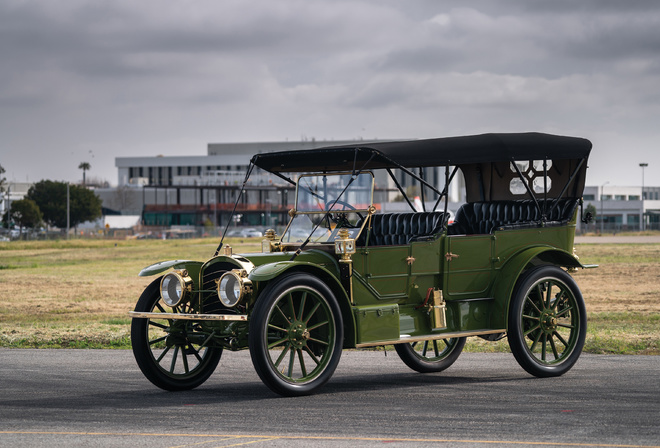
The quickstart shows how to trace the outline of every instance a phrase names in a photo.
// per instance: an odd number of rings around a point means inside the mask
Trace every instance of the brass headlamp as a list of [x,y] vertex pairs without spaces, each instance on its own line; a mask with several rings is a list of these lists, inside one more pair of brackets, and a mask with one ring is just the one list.
[[228,308],[232,308],[236,306],[246,297],[252,292],[252,282],[247,277],[247,271],[240,269],[234,269],[223,274],[217,281],[217,290],[218,296],[222,304]]
[[161,297],[167,306],[174,307],[186,301],[192,289],[192,279],[186,270],[180,271],[173,271],[165,275],[161,280],[160,287]]

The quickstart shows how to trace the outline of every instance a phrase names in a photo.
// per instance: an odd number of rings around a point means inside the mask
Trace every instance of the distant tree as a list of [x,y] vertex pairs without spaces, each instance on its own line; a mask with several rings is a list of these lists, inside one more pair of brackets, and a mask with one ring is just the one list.
[[[0,165],[0,205],[4,203],[5,199],[4,195],[6,179],[3,175],[5,172],[4,166]],[[6,210],[2,217],[2,226],[9,228],[8,210]]]
[[9,213],[9,220],[12,221],[19,226],[21,235],[23,234],[23,228],[34,228],[38,226],[42,223],[42,215],[37,204],[32,199],[22,199],[11,202],[11,209]]
[[2,175],[5,173],[5,169],[0,164],[0,204],[2,204],[4,200],[5,199],[3,194],[4,192],[4,186],[6,182],[6,178]]
[[587,230],[591,223],[594,230],[595,230],[597,219],[599,216],[597,210],[597,209],[593,204],[589,203],[588,203],[584,210],[584,214],[583,219],[587,219],[586,218],[590,213],[591,217],[591,221],[588,223],[586,223]]
[[86,184],[86,171],[91,169],[91,165],[87,162],[81,162],[78,168],[83,170],[83,176],[82,185],[85,186]]
[[[4,191],[4,186],[6,182],[6,179],[3,175],[5,172],[4,166],[0,165],[0,193],[3,193]],[[0,204],[2,200],[2,199],[0,196]]]
[[[31,199],[36,203],[43,214],[43,219],[50,225],[65,229],[67,225],[67,184],[63,182],[58,182],[47,180],[43,180],[30,187],[26,198]],[[74,227],[83,222],[92,220],[101,216],[101,208],[102,200],[92,191],[80,186],[69,185],[70,207],[70,226]]]
[[589,213],[591,214],[593,220],[595,221],[598,216],[597,209],[593,204],[590,203],[589,202],[585,208],[585,215]]

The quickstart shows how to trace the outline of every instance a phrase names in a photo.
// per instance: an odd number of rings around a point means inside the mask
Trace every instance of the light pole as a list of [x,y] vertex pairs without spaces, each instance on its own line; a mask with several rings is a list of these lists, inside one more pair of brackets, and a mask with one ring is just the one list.
[[600,204],[601,208],[600,213],[600,226],[601,234],[603,234],[604,230],[604,224],[603,203],[603,196],[604,186],[610,183],[607,180],[605,183],[601,185],[600,190]]
[[642,180],[641,201],[641,231],[645,231],[645,224],[644,195],[644,182],[644,170],[647,166],[648,168],[648,163],[640,163],[639,165],[642,169]]

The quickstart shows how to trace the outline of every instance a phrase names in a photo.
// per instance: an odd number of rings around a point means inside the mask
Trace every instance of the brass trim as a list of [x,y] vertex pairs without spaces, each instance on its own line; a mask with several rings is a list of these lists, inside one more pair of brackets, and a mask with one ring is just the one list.
[[506,333],[506,329],[500,329],[496,330],[479,330],[460,332],[454,332],[435,335],[429,335],[414,337],[406,337],[395,340],[372,342],[357,344],[355,348],[362,348],[375,346],[390,345],[405,343],[419,342],[424,341],[431,340],[448,339],[458,337],[465,337],[485,335],[489,334]]
[[180,320],[198,320],[202,321],[206,320],[221,321],[247,321],[247,315],[230,315],[208,314],[195,314],[173,313],[165,313],[143,312],[130,311],[128,315],[132,318],[158,318]]

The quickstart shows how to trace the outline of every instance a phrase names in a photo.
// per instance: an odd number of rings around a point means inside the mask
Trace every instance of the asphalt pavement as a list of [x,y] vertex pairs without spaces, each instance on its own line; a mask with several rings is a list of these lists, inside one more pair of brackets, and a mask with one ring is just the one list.
[[419,374],[408,369],[393,351],[345,351],[334,376],[317,395],[297,398],[282,398],[269,391],[255,375],[248,352],[224,353],[218,369],[206,383],[192,392],[164,392],[151,385],[140,373],[130,351],[96,350],[20,350],[0,349],[0,447],[67,447],[78,446],[125,447],[227,447],[232,446],[273,447],[341,447],[370,446],[441,447],[500,447],[523,446],[660,447],[660,356],[639,356],[583,355],[572,370],[560,378],[534,379],[521,369],[510,354],[462,354],[453,367],[439,374]]

